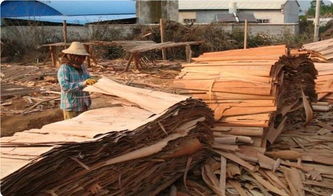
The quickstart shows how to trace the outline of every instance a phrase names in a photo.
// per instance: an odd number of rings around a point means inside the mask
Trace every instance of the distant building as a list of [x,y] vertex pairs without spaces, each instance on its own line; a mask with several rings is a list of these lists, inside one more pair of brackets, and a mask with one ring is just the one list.
[[159,23],[161,17],[162,18],[167,20],[178,21],[178,0],[136,0],[136,7],[138,20],[137,20],[139,24],[148,24]]
[[300,6],[297,0],[179,0],[179,23],[200,23],[223,22],[241,22],[246,19],[251,22],[280,24],[287,23],[298,23],[298,18],[300,10]]
[[[320,17],[319,21],[319,25],[320,27],[325,26],[331,21],[333,21],[333,17]],[[307,18],[307,21],[310,21],[314,23],[314,20],[316,19],[312,18]]]

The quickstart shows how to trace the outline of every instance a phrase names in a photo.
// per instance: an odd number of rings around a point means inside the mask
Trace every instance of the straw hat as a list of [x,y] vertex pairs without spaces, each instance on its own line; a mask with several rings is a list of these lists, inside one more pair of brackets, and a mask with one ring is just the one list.
[[69,48],[62,50],[63,53],[68,54],[80,55],[84,56],[88,56],[89,54],[86,50],[83,44],[79,42],[72,42]]

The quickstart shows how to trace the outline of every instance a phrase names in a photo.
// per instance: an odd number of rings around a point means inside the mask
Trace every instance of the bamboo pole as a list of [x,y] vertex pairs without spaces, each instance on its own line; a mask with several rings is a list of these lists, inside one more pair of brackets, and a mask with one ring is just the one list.
[[248,48],[247,47],[247,41],[248,27],[248,22],[246,18],[244,28],[244,49]]
[[[164,32],[165,34],[164,27],[163,20],[164,19],[160,18],[160,28],[161,42],[162,44],[164,41]],[[165,60],[166,60],[166,50],[164,47],[162,50],[162,59]]]

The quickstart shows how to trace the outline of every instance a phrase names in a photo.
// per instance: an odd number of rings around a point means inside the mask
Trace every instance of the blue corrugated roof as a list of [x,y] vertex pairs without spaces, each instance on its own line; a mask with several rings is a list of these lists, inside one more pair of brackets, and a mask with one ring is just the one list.
[[57,15],[62,15],[60,12],[55,9],[40,2],[36,1],[3,1],[1,4],[1,17],[7,17],[28,16],[38,16]]
[[70,1],[58,0],[53,0],[49,1],[40,1],[42,2],[57,10],[63,14],[64,15],[99,15],[122,14],[135,14],[136,12],[136,8],[135,4],[136,4],[134,0],[102,0],[104,1],[98,0],[94,1],[90,0],[89,1],[85,0],[74,0]]
[[5,18],[14,19],[25,20],[38,21],[45,22],[62,23],[65,19],[67,24],[78,24],[83,25],[89,23],[93,23],[105,21],[119,20],[124,19],[131,19],[136,18],[136,14],[123,14],[119,15],[95,15],[75,16],[46,16],[26,17],[7,17]]
[[69,24],[82,24],[113,20],[129,19],[136,18],[136,11],[135,0],[98,0],[94,1],[90,0],[89,1],[83,0],[70,0],[72,1],[56,0],[31,1],[25,0],[18,1],[8,0],[1,4],[1,18],[28,20],[47,22],[62,23],[64,19]]

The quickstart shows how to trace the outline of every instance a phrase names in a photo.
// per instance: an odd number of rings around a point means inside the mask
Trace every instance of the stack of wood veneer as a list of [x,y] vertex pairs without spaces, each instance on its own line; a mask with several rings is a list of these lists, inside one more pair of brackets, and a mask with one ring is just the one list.
[[316,80],[316,91],[318,95],[318,102],[314,103],[313,104],[314,109],[320,111],[328,111],[331,109],[333,101],[333,39],[329,39],[310,43],[304,45],[304,51],[308,53],[310,58],[314,61],[315,67],[318,71],[318,76]]
[[316,80],[316,91],[318,95],[318,101],[323,102],[328,102],[329,104],[333,104],[333,63],[315,63],[315,67],[318,71],[318,76]]
[[[174,87],[178,88],[180,93],[187,94],[205,101],[214,112],[215,116],[215,127],[213,128],[215,137],[215,142],[214,147],[217,149],[237,152],[241,156],[245,157],[251,146],[262,152],[266,146],[266,141],[272,143],[288,124],[303,120],[308,122],[311,118],[312,112],[309,100],[316,100],[315,85],[314,81],[317,73],[313,64],[306,54],[291,55],[289,49],[284,45],[279,45],[241,50],[232,50],[220,52],[215,52],[205,53],[197,58],[192,59],[196,62],[188,64],[184,64],[181,72],[178,77],[174,82]],[[246,148],[242,148],[245,144]]]
[[328,63],[314,63],[315,67],[318,71],[318,75],[316,81],[315,79],[316,85],[316,92],[318,97],[317,102],[312,102],[312,106],[315,111],[321,111],[325,112],[330,111],[333,107],[333,63],[332,63],[326,62]]
[[309,51],[310,56],[309,57],[315,62],[328,62],[333,60],[333,38],[330,39],[325,40],[309,43],[304,45],[304,49],[306,49],[308,53]]
[[118,96],[133,102],[125,102],[136,106],[123,106],[118,104],[113,107],[88,111],[75,118],[50,124],[38,129],[28,130],[9,137],[0,138],[1,150],[1,193],[5,195],[140,195],[157,194],[182,176],[187,171],[204,160],[209,154],[205,150],[213,141],[213,136],[210,128],[213,122],[213,113],[203,102],[183,96],[125,86],[104,78],[89,90]]
[[[311,169],[316,170],[321,167],[317,165],[307,171],[303,167],[285,160],[297,160],[316,161],[314,157],[308,158],[305,151],[298,152],[291,150],[282,151],[278,156],[270,151],[266,151],[267,141],[272,144],[280,134],[287,130],[290,125],[303,122],[308,123],[313,115],[310,101],[316,101],[315,82],[317,72],[312,62],[308,57],[308,53],[293,53],[283,45],[239,50],[205,53],[197,58],[190,64],[184,64],[181,72],[174,82],[174,86],[179,89],[179,93],[187,94],[205,101],[214,112],[215,118],[213,150],[216,154],[201,167],[201,178],[209,188],[208,190],[194,181],[193,176],[197,176],[197,172],[193,172],[187,186],[191,186],[190,191],[200,190],[201,193],[208,194],[227,195],[227,189],[236,191],[228,194],[253,195],[304,195],[304,180],[300,168],[309,173],[307,178],[321,181],[314,175],[309,174]],[[320,164],[333,165],[332,160],[322,162],[319,160]],[[330,154],[326,152],[319,155],[328,158]],[[294,147],[288,145],[281,149],[289,149]],[[298,145],[303,146],[301,142],[296,141]],[[330,174],[327,169],[323,173]]]

